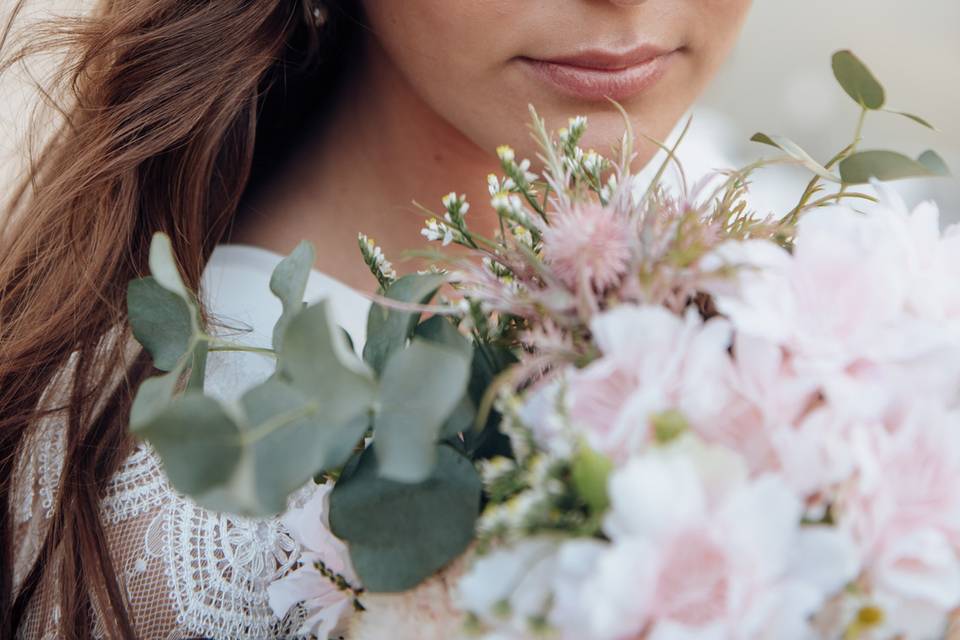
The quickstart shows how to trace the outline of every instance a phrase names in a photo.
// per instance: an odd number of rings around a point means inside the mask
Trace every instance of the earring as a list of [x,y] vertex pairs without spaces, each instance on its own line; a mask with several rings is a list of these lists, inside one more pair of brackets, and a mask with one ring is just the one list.
[[322,29],[328,21],[329,17],[329,10],[322,0],[314,0],[314,5],[311,12],[314,25],[317,30]]

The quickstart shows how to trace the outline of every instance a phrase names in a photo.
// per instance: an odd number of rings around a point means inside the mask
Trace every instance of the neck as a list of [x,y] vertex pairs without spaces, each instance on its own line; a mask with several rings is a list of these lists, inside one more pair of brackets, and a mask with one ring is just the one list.
[[[356,288],[370,291],[377,286],[363,264],[357,246],[358,231],[374,237],[391,259],[399,258],[404,250],[423,248],[425,242],[419,233],[425,217],[413,204],[413,200],[435,211],[441,209],[440,198],[451,190],[466,193],[472,204],[471,227],[491,234],[496,218],[486,205],[485,176],[498,168],[493,150],[482,150],[425,104],[415,93],[377,44],[369,43],[360,72],[345,87],[332,117],[290,165],[291,169],[258,196],[231,237],[231,241],[252,244],[286,254],[303,238],[312,241],[317,250],[316,268]],[[401,273],[415,269],[415,262],[396,264]]]

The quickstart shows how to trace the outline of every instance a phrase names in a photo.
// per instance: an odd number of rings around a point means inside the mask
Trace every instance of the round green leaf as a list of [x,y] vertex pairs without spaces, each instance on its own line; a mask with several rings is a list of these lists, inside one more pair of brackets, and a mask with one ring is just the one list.
[[162,459],[164,468],[174,488],[179,492],[193,496],[199,496],[225,483],[235,471],[240,459],[241,451],[238,426],[218,402],[198,393],[187,393],[170,402],[168,406],[146,423],[136,429],[137,434],[149,441]]
[[343,424],[371,410],[376,397],[376,384],[369,369],[351,350],[338,326],[333,323],[326,300],[306,308],[292,318],[284,334],[279,354],[279,369],[282,375],[309,399],[316,402],[328,424]]
[[228,505],[231,511],[260,516],[278,513],[286,507],[288,496],[321,471],[340,467],[345,463],[367,430],[370,418],[364,414],[344,424],[327,424],[318,407],[290,385],[278,379],[272,379],[247,391],[240,400],[246,419],[242,424],[241,440],[244,458],[249,458],[247,473],[242,477],[230,478],[235,482],[247,482],[246,486],[240,485],[227,495],[241,496],[237,504]]
[[[419,313],[400,311],[375,304],[370,307],[367,326],[367,338],[363,351],[363,358],[379,374],[382,370],[390,354],[404,347],[412,334],[420,317]],[[433,297],[445,280],[444,276],[437,274],[411,274],[401,278],[391,285],[384,294],[387,298],[408,303],[425,304]]]
[[155,367],[163,371],[172,371],[190,347],[195,331],[193,311],[184,298],[164,287],[152,276],[128,282],[127,299],[128,318],[135,338],[153,357]]
[[876,150],[856,153],[841,161],[840,166],[840,171],[842,179],[845,184],[862,184],[874,179],[889,181],[907,178],[924,177],[929,177],[938,175],[927,166],[920,162],[902,154],[889,151]]
[[408,347],[394,353],[387,362],[381,376],[379,409],[375,418],[375,439],[381,474],[386,478],[403,482],[421,482],[430,475],[435,459],[436,446],[444,424],[465,395],[470,369],[470,356],[468,352],[421,339],[415,339]]
[[442,445],[438,450],[437,463],[431,476],[421,484],[397,483],[379,476],[374,451],[365,451],[354,471],[341,477],[331,494],[330,519],[332,532],[349,544],[352,562],[365,587],[372,592],[398,592],[410,589],[442,568],[465,550],[472,540],[480,503],[481,483],[477,472],[468,460],[448,447]]
[[878,110],[882,108],[885,102],[885,92],[882,86],[868,68],[852,52],[845,50],[834,54],[832,64],[835,77],[847,94],[859,105],[872,110]]
[[182,373],[182,367],[177,367],[166,374],[149,378],[143,381],[138,389],[131,408],[130,419],[130,429],[135,433],[144,428],[170,404],[177,389],[177,383]]
[[946,163],[941,156],[932,150],[928,150],[919,155],[918,162],[927,168],[933,176],[947,177],[951,175],[950,171]]
[[189,299],[190,295],[180,275],[169,236],[161,232],[157,232],[152,237],[148,260],[151,273],[161,286],[185,299]]
[[269,286],[274,295],[281,301],[283,310],[281,315],[274,327],[272,344],[274,349],[278,349],[282,339],[282,335],[294,314],[302,310],[304,305],[303,301],[309,276],[315,259],[315,252],[312,244],[306,241],[301,241],[291,254],[279,262],[272,273]]

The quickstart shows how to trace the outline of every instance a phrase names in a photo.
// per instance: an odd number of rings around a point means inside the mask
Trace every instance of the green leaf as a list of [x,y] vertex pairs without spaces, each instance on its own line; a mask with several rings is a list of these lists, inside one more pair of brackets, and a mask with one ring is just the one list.
[[845,50],[834,54],[832,64],[835,77],[847,94],[859,105],[872,110],[880,110],[885,104],[885,92],[882,86],[864,63],[857,58],[852,52]]
[[369,369],[351,350],[340,329],[332,320],[327,301],[309,306],[294,316],[287,327],[279,351],[279,368],[281,375],[308,398],[315,401],[328,424],[344,424],[371,409],[376,398],[376,384]]
[[465,395],[470,368],[470,353],[422,339],[415,339],[407,348],[396,352],[389,358],[382,372],[379,408],[373,425],[381,474],[387,479],[412,483],[421,482],[430,475],[434,464],[437,447],[443,425]]
[[919,156],[918,161],[930,171],[932,175],[942,177],[949,177],[951,173],[946,163],[941,156],[932,150],[927,150]]
[[[241,450],[238,426],[218,402],[198,393],[190,392],[170,402],[167,407],[145,423],[139,424],[135,430],[137,435],[149,441],[163,461],[164,468],[174,488],[179,492],[196,497],[224,484],[235,471],[241,455]],[[143,383],[153,382],[156,378]]]
[[[877,150],[856,153],[841,161],[840,166],[841,176],[845,184],[864,184],[874,178],[883,181],[920,177],[930,177],[939,175],[921,162],[899,153],[888,151]],[[928,156],[926,162],[933,162],[932,157]]]
[[315,251],[313,245],[306,241],[301,241],[290,255],[279,262],[272,273],[269,286],[274,295],[282,302],[283,312],[274,327],[272,342],[274,349],[278,349],[282,341],[283,334],[293,315],[302,310],[304,297],[309,276],[315,260]]
[[[471,368],[471,378],[469,384],[469,395],[476,407],[480,407],[493,381],[504,371],[518,361],[512,352],[501,346],[489,343],[476,343]],[[467,449],[473,456],[488,458],[500,455],[512,457],[512,446],[509,438],[499,430],[501,415],[495,410],[490,410],[484,423],[477,428],[464,432]]]
[[[433,316],[417,326],[415,330],[415,335],[424,339],[451,347],[463,354],[470,362],[473,358],[474,347],[470,339],[462,335],[450,319],[440,316]],[[457,443],[453,445],[462,448],[464,444],[458,440],[460,435],[471,431],[476,418],[476,405],[466,391],[443,425],[440,436],[442,440],[453,440]]]
[[451,347],[468,357],[472,356],[472,343],[467,337],[463,335],[449,319],[443,316],[435,315],[416,326],[414,334],[429,341]]
[[165,233],[157,232],[152,237],[148,261],[151,273],[159,284],[166,289],[187,300],[192,298],[181,278],[174,254],[170,238]]
[[[390,354],[404,347],[413,332],[420,317],[419,313],[401,311],[374,304],[371,308],[368,316],[367,337],[363,352],[364,359],[377,373],[381,372]],[[437,274],[411,274],[401,278],[389,287],[384,295],[388,298],[406,303],[425,304],[433,297],[445,280],[444,276]]]
[[177,383],[183,370],[182,366],[173,369],[166,374],[149,378],[143,381],[138,389],[131,408],[130,421],[131,432],[138,433],[143,429],[168,406],[177,390]]
[[189,349],[196,331],[194,319],[194,311],[184,298],[161,285],[155,277],[148,277],[128,282],[127,299],[128,318],[135,337],[153,357],[155,367],[163,371],[171,371]]
[[442,568],[465,550],[472,540],[480,502],[481,483],[477,472],[468,460],[448,447],[440,446],[433,474],[421,484],[397,483],[379,476],[374,451],[365,451],[354,471],[343,475],[331,494],[330,519],[332,532],[348,543],[353,565],[366,588],[373,592],[401,592],[412,588]]
[[577,493],[584,501],[594,514],[601,514],[606,511],[609,504],[608,489],[608,480],[613,468],[613,464],[610,459],[584,444],[579,449],[573,461],[572,472],[572,482]]
[[190,376],[187,385],[187,389],[193,391],[203,392],[205,380],[206,366],[207,358],[209,351],[209,343],[205,340],[201,340],[196,344],[191,355]]
[[758,133],[751,137],[751,141],[772,146],[781,150],[797,161],[812,172],[832,182],[839,182],[838,177],[828,170],[815,160],[804,150],[798,145],[786,137],[761,133]]
[[246,419],[241,423],[242,461],[245,468],[242,473],[234,473],[220,498],[223,503],[220,507],[244,514],[262,516],[281,512],[286,506],[288,496],[320,472],[342,466],[352,454],[354,448],[367,431],[369,417],[364,414],[344,424],[328,424],[316,405],[287,383],[272,379],[247,391],[240,400]]
[[910,113],[892,110],[883,110],[889,113],[902,116],[907,118],[929,129],[936,131],[935,127],[925,119],[919,116]]

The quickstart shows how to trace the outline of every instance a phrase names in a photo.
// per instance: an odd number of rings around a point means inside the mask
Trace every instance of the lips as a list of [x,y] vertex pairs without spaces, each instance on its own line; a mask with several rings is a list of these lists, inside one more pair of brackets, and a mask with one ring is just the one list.
[[587,50],[571,55],[539,59],[531,57],[520,58],[521,63],[538,79],[551,85],[562,93],[581,100],[597,101],[609,98],[620,101],[633,97],[651,87],[664,75],[673,60],[679,53],[679,49],[667,49],[645,45],[623,52],[600,50]]

